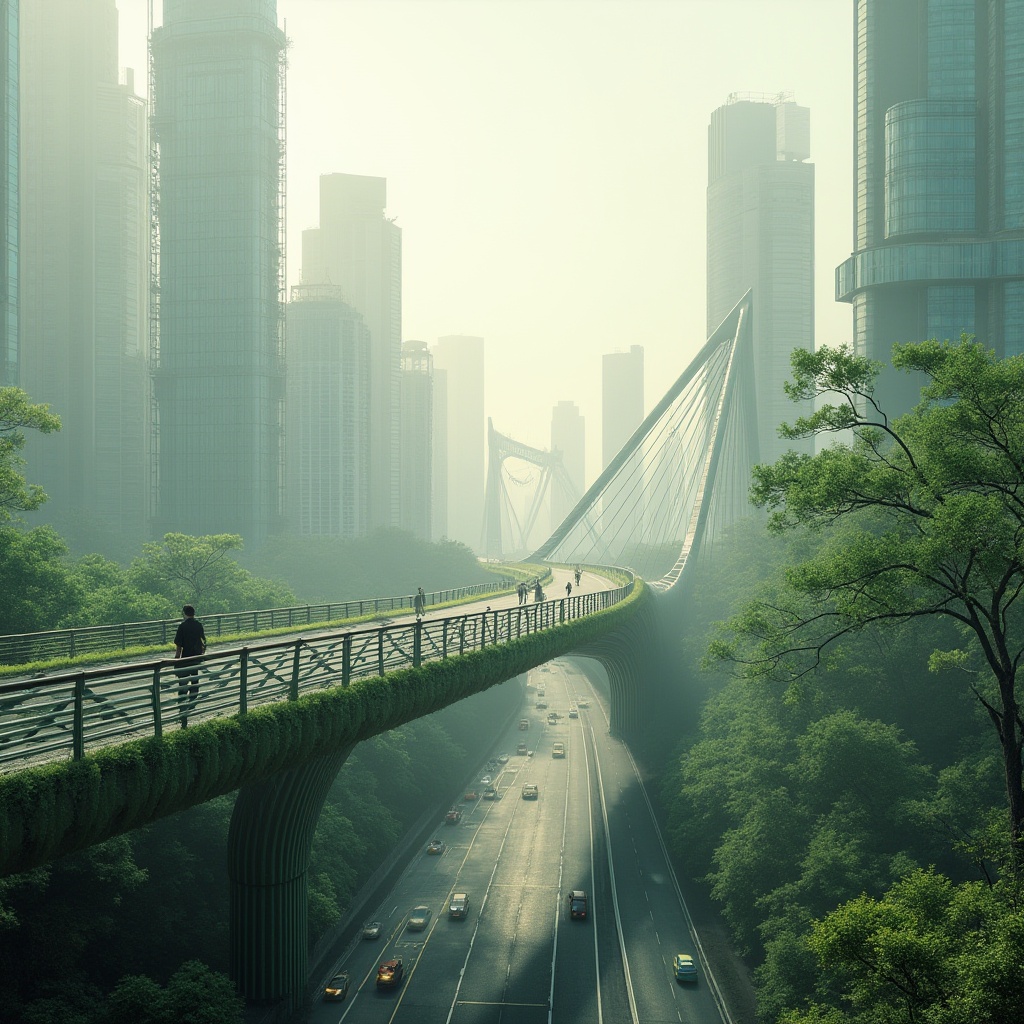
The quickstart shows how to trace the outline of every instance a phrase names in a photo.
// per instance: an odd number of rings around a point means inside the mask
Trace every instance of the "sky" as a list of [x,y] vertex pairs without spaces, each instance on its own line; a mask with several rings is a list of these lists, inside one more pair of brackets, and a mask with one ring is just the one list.
[[[707,130],[711,112],[734,93],[785,94],[811,110],[811,161],[816,165],[815,320],[817,345],[850,341],[851,307],[834,302],[834,269],[852,249],[852,3],[845,0],[277,0],[279,21],[290,40],[288,83],[288,279],[301,280],[301,230],[318,224],[318,177],[335,171],[387,178],[388,213],[403,230],[403,339],[433,341],[451,333],[485,338],[485,408],[498,430],[539,448],[550,448],[551,409],[559,400],[574,400],[586,418],[588,485],[600,469],[601,354],[645,347],[645,406],[650,410],[705,340],[705,273]],[[119,0],[121,66],[136,68],[137,91],[145,89],[147,0]]]

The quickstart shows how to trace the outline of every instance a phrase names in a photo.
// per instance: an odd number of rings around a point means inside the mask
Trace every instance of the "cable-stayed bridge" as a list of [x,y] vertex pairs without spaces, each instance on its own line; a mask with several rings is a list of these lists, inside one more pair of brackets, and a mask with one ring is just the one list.
[[22,871],[224,793],[239,790],[229,834],[232,975],[241,992],[252,1001],[275,1002],[301,992],[306,979],[306,875],[313,832],[330,785],[356,743],[514,677],[559,655],[574,653],[601,660],[610,680],[612,728],[626,738],[642,736],[646,719],[665,710],[655,665],[681,607],[692,566],[727,523],[746,511],[747,479],[757,453],[749,296],[740,302],[559,527],[531,558],[560,566],[605,566],[606,586],[598,592],[474,612],[248,644],[203,657],[194,690],[189,667],[165,659],[0,683],[0,788],[0,873]]

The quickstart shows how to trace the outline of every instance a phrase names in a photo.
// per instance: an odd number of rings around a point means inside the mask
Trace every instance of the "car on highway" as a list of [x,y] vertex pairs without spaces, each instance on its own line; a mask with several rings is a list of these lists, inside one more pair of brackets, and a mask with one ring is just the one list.
[[479,793],[475,790],[467,790],[463,797],[464,801],[474,801],[479,799]]
[[580,890],[573,890],[568,893],[567,902],[570,919],[586,920],[588,914],[588,901],[587,892]]
[[577,701],[577,707],[583,709],[588,709],[590,706],[589,700],[584,698]]
[[445,823],[448,825],[457,825],[461,821],[462,815],[462,810],[456,807],[452,807],[447,813],[445,819]]
[[497,760],[500,765],[504,765],[508,763],[509,759],[509,755],[507,753],[503,753],[498,756]]
[[687,954],[680,953],[675,955],[673,962],[674,974],[677,981],[696,981],[698,972],[697,967],[692,956]]
[[553,712],[549,712],[547,718],[548,724],[557,724],[561,716],[557,712],[551,711]]
[[364,923],[362,931],[362,938],[369,940],[378,939],[382,933],[383,927],[381,921],[369,921]]
[[579,719],[579,714],[578,709],[574,707],[570,707],[568,714],[569,719]]
[[438,855],[443,854],[446,848],[446,844],[442,841],[435,838],[429,842],[426,849],[426,853],[429,855]]
[[547,709],[548,705],[546,701],[542,700],[538,700],[535,705],[536,709],[541,710]]
[[564,742],[554,742],[552,746],[552,758],[558,759],[560,758],[564,759],[566,756]]
[[527,743],[518,743],[516,751],[517,755],[525,756],[527,753]]
[[492,785],[488,785],[483,792],[483,800],[493,800],[497,799],[497,789]]
[[404,967],[401,957],[381,962],[378,968],[376,982],[377,988],[391,988],[400,984],[404,975]]
[[347,973],[342,972],[332,977],[325,987],[324,994],[324,999],[328,1001],[340,1001],[346,998],[349,988],[350,981]]
[[461,919],[466,917],[468,912],[469,898],[468,894],[464,892],[454,892],[450,900],[448,913],[450,918]]
[[539,788],[537,784],[531,783],[525,783],[522,788],[522,799],[539,799]]
[[529,720],[524,718],[520,720],[518,728],[523,731],[529,730],[530,726]]
[[538,688],[537,692],[537,696],[540,697],[544,697],[546,692],[544,688]]
[[431,916],[431,909],[424,905],[419,905],[411,911],[407,924],[407,931],[422,931],[428,926]]

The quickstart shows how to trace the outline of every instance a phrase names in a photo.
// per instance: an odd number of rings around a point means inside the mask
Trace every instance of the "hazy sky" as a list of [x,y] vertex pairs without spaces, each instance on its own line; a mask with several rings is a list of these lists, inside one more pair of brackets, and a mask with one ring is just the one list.
[[[299,281],[302,229],[318,223],[318,175],[333,172],[377,175],[388,179],[388,214],[404,229],[403,338],[432,341],[448,333],[485,337],[487,410],[499,430],[538,447],[549,447],[551,409],[558,400],[575,400],[587,420],[588,484],[599,469],[601,354],[642,344],[646,355],[646,405],[649,410],[698,350],[705,337],[705,209],[708,117],[732,92],[785,93],[811,109],[811,160],[816,166],[816,328],[818,344],[850,340],[850,307],[834,303],[834,267],[851,252],[852,3],[844,0],[278,0],[279,18],[291,40],[288,83],[288,277]],[[147,0],[116,0],[121,14],[121,63],[137,69],[137,87],[145,89]]]

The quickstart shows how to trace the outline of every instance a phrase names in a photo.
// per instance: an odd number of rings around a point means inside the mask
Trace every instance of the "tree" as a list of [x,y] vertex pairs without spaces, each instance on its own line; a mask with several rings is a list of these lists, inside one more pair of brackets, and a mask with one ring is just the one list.
[[836,399],[779,432],[791,439],[851,431],[852,443],[835,443],[813,456],[789,452],[772,465],[755,466],[752,499],[770,511],[769,531],[780,533],[805,529],[831,533],[815,554],[787,570],[785,584],[773,598],[755,602],[729,624],[728,635],[712,644],[710,656],[738,660],[750,675],[798,680],[838,653],[848,637],[867,628],[942,616],[960,627],[966,649],[933,654],[933,666],[954,664],[974,672],[970,689],[986,711],[998,737],[1016,867],[1024,867],[1024,796],[1021,758],[1024,724],[1016,698],[1016,673],[1024,648],[1020,598],[1024,582],[1024,357],[1000,360],[964,335],[957,344],[933,341],[894,346],[893,366],[925,375],[921,403],[908,414],[891,421],[875,400],[874,385],[880,366],[842,348],[792,353],[793,380],[785,389],[794,400]]
[[60,417],[50,413],[48,406],[31,404],[26,393],[19,388],[3,387],[0,391],[0,523],[9,521],[15,512],[34,510],[46,501],[46,496],[41,487],[27,484],[21,471],[24,461],[19,454],[25,443],[24,429],[35,429],[45,434],[61,430]]
[[65,560],[67,549],[62,539],[48,525],[25,531],[14,525],[0,526],[0,588],[5,596],[4,632],[25,633],[56,628],[59,622],[73,617],[83,601],[82,589]]
[[295,596],[285,585],[258,578],[237,564],[231,553],[242,549],[242,537],[234,534],[209,535],[196,537],[178,533],[167,533],[161,542],[144,544],[141,556],[133,561],[128,574],[130,582],[139,590],[163,596],[178,606],[184,602],[202,606],[201,612],[232,611],[296,604]]

